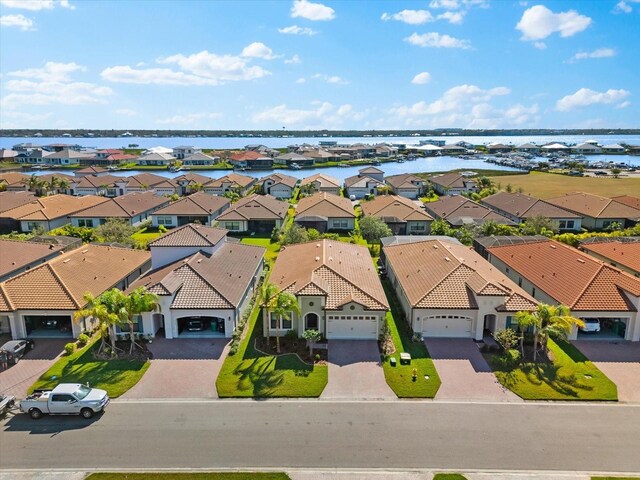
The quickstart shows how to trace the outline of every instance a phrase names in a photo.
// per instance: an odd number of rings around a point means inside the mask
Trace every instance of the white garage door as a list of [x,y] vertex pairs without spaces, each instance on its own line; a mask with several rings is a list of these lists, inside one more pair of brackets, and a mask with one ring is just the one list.
[[472,338],[472,319],[467,317],[463,317],[452,315],[437,316],[427,317],[422,320],[423,337],[443,337]]
[[329,315],[327,318],[327,331],[326,335],[327,339],[378,339],[378,317],[374,316],[348,316]]

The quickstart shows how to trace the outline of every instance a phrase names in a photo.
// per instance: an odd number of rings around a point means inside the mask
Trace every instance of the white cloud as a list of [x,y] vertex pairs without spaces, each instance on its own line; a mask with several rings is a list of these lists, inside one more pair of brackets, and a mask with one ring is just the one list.
[[616,108],[621,109],[625,108],[631,105],[631,102],[629,101],[624,101],[616,106]]
[[631,93],[623,89],[610,89],[605,92],[599,92],[585,88],[581,88],[573,94],[565,96],[556,102],[556,110],[561,111],[570,111],[579,108],[597,104],[612,104],[617,103],[619,107],[624,104],[623,99],[624,101]]
[[303,84],[306,83],[306,79],[303,77],[301,77],[297,79],[295,83],[299,84]]
[[460,24],[463,22],[466,12],[461,11],[457,12],[448,11],[441,14],[437,15],[436,19],[441,19],[449,21],[449,23],[454,24]]
[[64,8],[71,9],[75,9],[75,7],[70,4],[68,0],[62,0],[58,1],[50,0],[0,0],[0,5],[9,8],[23,9],[32,11],[49,10],[53,9],[56,4]]
[[324,80],[326,82],[331,84],[335,84],[346,85],[350,83],[346,80],[337,75],[330,75],[317,73],[312,76],[313,77],[311,78]]
[[261,42],[254,42],[249,45],[242,50],[241,56],[245,57],[254,58],[260,58],[268,60],[274,59],[278,57],[274,55],[272,49],[267,46]]
[[427,72],[422,72],[416,75],[415,75],[411,82],[412,84],[421,85],[429,83],[431,80],[431,74]]
[[632,6],[627,3],[629,0],[626,1],[622,0],[617,3],[614,8],[613,12],[616,13],[631,13],[633,10]]
[[616,54],[616,50],[609,48],[601,48],[595,50],[591,52],[580,52],[575,54],[569,61],[573,62],[584,59],[603,58],[614,57]]
[[319,32],[308,27],[301,27],[296,25],[292,25],[292,26],[280,28],[279,27],[278,32],[282,34],[299,35],[304,35],[311,36],[315,35]]
[[10,15],[6,15],[0,16],[0,26],[5,27],[17,27],[24,31],[35,30],[34,23],[32,19],[28,18],[21,14],[14,14]]
[[434,21],[434,17],[429,11],[425,10],[410,10],[406,9],[394,14],[389,14],[385,12],[381,17],[382,21],[394,20],[413,25],[418,25]]
[[313,21],[324,21],[333,20],[335,17],[335,10],[332,8],[320,3],[313,3],[306,0],[294,0],[291,10],[291,17],[294,18],[299,18],[298,17]]
[[175,115],[168,117],[163,118],[156,120],[156,124],[167,125],[192,125],[197,124],[205,120],[217,119],[222,117],[222,114],[218,113],[209,113],[201,112],[199,113],[194,113],[182,115]]
[[301,63],[301,59],[299,55],[298,54],[294,54],[290,59],[285,59],[284,62],[286,64],[299,64]]
[[580,14],[574,10],[570,10],[566,12],[554,13],[546,7],[542,5],[537,5],[526,9],[515,28],[522,32],[522,40],[529,41],[542,40],[548,37],[554,33],[559,33],[564,38],[572,36],[588,28],[592,21],[590,17]]
[[272,74],[261,67],[249,64],[250,59],[239,56],[214,54],[205,50],[194,54],[188,55],[179,54],[157,59],[156,62],[160,64],[176,64],[181,71],[173,70],[169,68],[141,68],[137,69],[130,66],[115,66],[106,68],[101,74],[104,79],[114,82],[139,84],[215,86],[231,81],[253,80]]
[[77,71],[86,71],[86,68],[73,62],[68,63],[50,62],[46,62],[44,66],[39,68],[34,68],[10,72],[9,75],[11,76],[55,82],[62,82],[70,80],[70,74]]
[[406,41],[414,45],[422,47],[451,48],[470,49],[471,47],[469,41],[460,39],[444,34],[442,35],[436,32],[432,32],[420,34],[414,32],[412,35],[404,39]]
[[289,108],[285,103],[254,114],[251,120],[255,123],[271,126],[276,125],[283,125],[289,128],[304,128],[311,129],[334,128],[343,126],[348,122],[358,121],[363,119],[369,112],[356,112],[351,104],[345,104],[336,106],[328,102],[312,102],[313,108],[303,109]]
[[121,108],[123,109],[118,109],[113,112],[119,115],[132,117],[137,115],[137,113],[135,110],[126,108]]
[[459,4],[458,0],[432,0],[429,4],[430,8],[438,9],[439,8],[451,10],[459,8]]
[[9,115],[0,116],[0,128],[5,129],[30,128],[36,128],[42,125],[42,122],[53,116],[53,112],[43,113],[39,114],[14,111]]
[[537,41],[533,43],[534,47],[540,50],[545,50],[547,47],[546,43],[541,41]]

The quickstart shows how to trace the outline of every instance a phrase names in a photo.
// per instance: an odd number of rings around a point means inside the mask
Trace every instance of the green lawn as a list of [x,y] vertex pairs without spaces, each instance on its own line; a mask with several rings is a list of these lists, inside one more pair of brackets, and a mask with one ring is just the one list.
[[268,473],[246,472],[223,472],[173,473],[140,473],[123,472],[119,473],[94,473],[88,476],[85,480],[291,480],[287,474],[278,472]]
[[[434,398],[441,384],[438,373],[426,347],[423,342],[413,342],[411,338],[412,335],[408,324],[403,318],[401,307],[393,290],[388,281],[384,281],[383,285],[392,310],[387,313],[387,321],[396,350],[392,357],[396,358],[397,365],[392,367],[387,357],[383,359],[383,369],[387,383],[399,398]],[[410,365],[400,365],[399,356],[400,352],[407,352],[411,354],[412,360]],[[412,380],[413,368],[417,369],[417,381]],[[425,380],[425,375],[430,378]]]
[[148,228],[144,228],[132,235],[132,238],[136,241],[145,244],[145,245],[159,237],[164,234],[158,231],[157,228],[149,227]]
[[595,476],[597,477],[591,477],[591,480],[640,480],[640,477],[628,477],[608,476],[604,477],[600,476]]
[[555,359],[554,364],[542,363],[527,363],[510,370],[503,367],[499,364],[495,355],[489,354],[485,355],[499,382],[522,398],[528,400],[566,400],[617,401],[617,386],[573,345],[563,341],[555,342],[549,339],[549,348]]
[[468,479],[464,476],[460,474],[454,473],[438,473],[434,475],[433,480],[466,480]]
[[243,237],[241,241],[244,244],[260,246],[266,248],[267,250],[265,254],[265,260],[268,264],[273,265],[277,257],[278,253],[280,249],[280,244],[271,242],[270,238],[250,237]]
[[248,324],[249,331],[241,343],[238,351],[235,355],[226,357],[216,382],[218,394],[220,398],[233,397],[318,397],[324,389],[328,380],[328,369],[327,365],[319,366],[312,366],[303,362],[293,354],[276,356],[263,354],[254,349],[254,339],[263,334],[261,310],[257,301]]
[[58,383],[88,383],[92,387],[103,389],[113,398],[118,397],[134,386],[142,377],[150,365],[150,361],[118,360],[101,361],[93,359],[92,350],[98,347],[99,341],[94,342],[69,356],[64,355],[31,386],[29,392],[38,389],[47,389],[55,387]]

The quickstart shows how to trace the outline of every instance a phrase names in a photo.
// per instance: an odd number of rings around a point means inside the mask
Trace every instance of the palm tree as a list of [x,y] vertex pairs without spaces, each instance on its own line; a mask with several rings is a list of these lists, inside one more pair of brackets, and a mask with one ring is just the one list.
[[267,346],[269,345],[270,335],[270,314],[273,307],[278,294],[280,290],[276,284],[270,283],[265,282],[261,293],[263,304],[263,321],[266,317],[267,339]]
[[127,322],[129,326],[131,343],[130,354],[132,353],[136,345],[134,334],[134,317],[143,313],[153,311],[158,308],[159,297],[157,295],[147,291],[145,287],[139,287],[131,292],[131,293],[125,296],[124,306]]
[[68,190],[71,186],[71,184],[68,179],[62,178],[58,178],[58,184],[57,186],[58,192],[62,191],[64,192]]
[[540,345],[544,353],[548,355],[548,341],[549,337],[566,339],[574,325],[580,327],[585,325],[582,320],[572,316],[570,310],[567,306],[561,305],[555,306],[543,304],[539,304],[537,308],[534,312],[519,312],[515,315],[518,323],[522,322],[527,326],[533,326],[534,330],[534,342],[533,361],[536,362],[537,358],[538,345]]
[[[279,334],[282,319],[290,320],[292,311],[300,315],[300,308],[296,297],[289,292],[281,291],[277,294],[272,310],[276,317],[276,327]],[[276,352],[280,354],[280,335],[276,334]]]
[[91,317],[98,322],[98,326],[101,333],[101,343],[98,352],[102,351],[106,345],[106,337],[109,337],[112,351],[114,355],[116,351],[115,340],[115,327],[120,324],[120,319],[117,313],[111,309],[112,306],[110,302],[105,302],[103,296],[95,297],[88,292],[84,294],[85,307],[74,314],[74,320],[78,321],[80,318]]
[[25,179],[21,182],[23,183],[27,186],[29,191],[32,191],[37,192],[37,191],[41,184],[41,182],[37,175],[33,174],[27,179]]

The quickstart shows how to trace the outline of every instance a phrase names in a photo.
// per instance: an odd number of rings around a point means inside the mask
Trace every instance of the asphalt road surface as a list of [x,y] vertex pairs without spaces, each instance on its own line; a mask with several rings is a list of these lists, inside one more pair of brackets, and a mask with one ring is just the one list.
[[48,417],[35,421],[22,413],[5,419],[0,426],[0,464],[3,469],[112,468],[257,468],[262,467],[291,468],[424,468],[640,472],[640,405],[582,404],[486,404],[419,402],[381,402],[249,401],[220,401],[185,403],[111,403],[106,413],[88,421],[75,417]]

